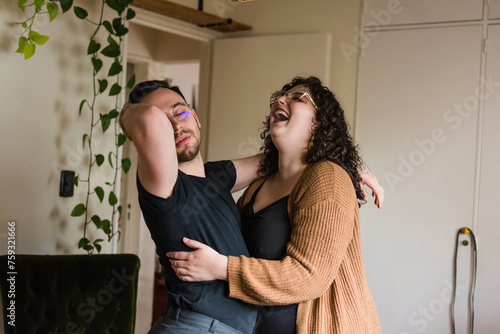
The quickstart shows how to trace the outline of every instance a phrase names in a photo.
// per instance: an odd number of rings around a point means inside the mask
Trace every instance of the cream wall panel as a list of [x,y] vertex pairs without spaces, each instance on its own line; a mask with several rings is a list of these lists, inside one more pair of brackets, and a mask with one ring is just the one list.
[[[365,268],[380,317],[383,333],[449,333],[449,299],[451,291],[452,263],[456,231],[463,226],[471,226],[473,219],[474,185],[478,108],[475,96],[481,65],[482,26],[462,27],[425,29],[382,32],[373,37],[360,62],[356,137],[364,154],[364,159],[376,174],[386,190],[386,201],[382,210],[378,210],[371,204],[361,208],[363,244]],[[463,309],[456,313],[463,319]]]
[[259,135],[262,125],[269,110],[269,100],[271,93],[279,89],[297,75],[307,76],[312,75],[319,77],[328,86],[328,70],[330,46],[330,35],[325,33],[311,34],[253,37],[215,40],[214,45],[208,144],[208,160],[229,159],[243,157],[258,153],[261,143]]
[[365,0],[364,4],[362,17],[364,26],[381,26],[428,23],[439,22],[449,22],[467,20],[480,20],[483,16],[483,0],[442,0],[438,1],[432,0]]
[[499,263],[500,253],[500,247],[498,241],[500,234],[500,213],[498,209],[500,201],[500,196],[498,184],[498,174],[500,163],[500,151],[499,147],[500,135],[500,25],[489,26],[488,33],[488,47],[486,67],[486,78],[484,88],[485,93],[481,159],[480,174],[478,235],[478,265],[476,295],[476,332],[481,333],[492,333],[492,330],[498,330],[498,312],[500,308],[500,290],[498,286],[500,279],[500,267]]
[[500,0],[487,0],[489,9],[487,10],[489,11],[488,18],[493,19],[500,19]]

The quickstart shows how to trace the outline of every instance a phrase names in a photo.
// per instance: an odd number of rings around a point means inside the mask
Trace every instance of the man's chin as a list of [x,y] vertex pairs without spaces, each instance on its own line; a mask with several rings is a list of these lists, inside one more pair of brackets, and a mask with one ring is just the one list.
[[196,150],[192,149],[190,150],[185,150],[177,154],[178,162],[188,162],[193,160],[197,155],[199,150]]

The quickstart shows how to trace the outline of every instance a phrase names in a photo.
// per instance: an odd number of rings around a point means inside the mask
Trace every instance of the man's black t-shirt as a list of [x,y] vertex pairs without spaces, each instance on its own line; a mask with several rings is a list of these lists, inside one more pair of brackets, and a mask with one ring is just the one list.
[[228,298],[228,283],[224,281],[190,282],[183,282],[176,276],[166,256],[168,251],[193,251],[181,242],[184,236],[201,242],[213,248],[223,255],[237,256],[242,255],[249,256],[241,231],[241,220],[230,191],[236,181],[236,169],[231,161],[205,163],[205,178],[188,175],[180,171],[171,197],[164,199],[149,193],[137,179],[140,206],[145,220],[155,244],[164,272],[169,305],[197,312],[216,319],[244,333],[252,333],[256,318],[256,307],[235,299]]

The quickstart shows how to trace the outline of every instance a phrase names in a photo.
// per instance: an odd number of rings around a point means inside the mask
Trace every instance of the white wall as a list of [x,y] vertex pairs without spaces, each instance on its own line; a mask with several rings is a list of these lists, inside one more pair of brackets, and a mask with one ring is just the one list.
[[[14,1],[1,1],[0,6],[0,99],[3,103],[0,113],[0,131],[2,168],[0,175],[0,252],[5,253],[5,234],[7,221],[15,221],[17,225],[16,253],[55,254],[82,253],[77,248],[78,240],[83,236],[82,229],[83,218],[70,218],[72,208],[83,200],[83,187],[75,188],[75,196],[71,198],[59,198],[59,175],[61,169],[69,169],[83,174],[86,170],[86,153],[81,150],[83,133],[89,129],[89,113],[78,116],[80,100],[92,96],[92,71],[90,59],[84,56],[94,26],[77,19],[72,12],[61,14],[49,24],[47,19],[38,20],[34,25],[39,33],[51,36],[45,46],[38,46],[35,55],[26,62],[21,55],[14,53],[21,28],[12,23],[24,17]],[[99,135],[95,138],[100,142],[97,150],[106,152],[111,145]],[[109,106],[109,102],[99,102],[99,111],[104,112]],[[99,173],[108,179],[110,170],[103,169]],[[97,13],[89,10],[91,17]],[[106,245],[103,252],[110,250]],[[84,7],[90,8],[87,1]]]

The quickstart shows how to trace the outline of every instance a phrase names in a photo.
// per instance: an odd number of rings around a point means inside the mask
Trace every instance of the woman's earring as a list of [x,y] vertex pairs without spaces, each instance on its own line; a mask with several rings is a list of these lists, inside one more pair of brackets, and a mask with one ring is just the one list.
[[308,149],[311,149],[313,147],[314,143],[314,133],[313,133],[310,140],[308,147]]

